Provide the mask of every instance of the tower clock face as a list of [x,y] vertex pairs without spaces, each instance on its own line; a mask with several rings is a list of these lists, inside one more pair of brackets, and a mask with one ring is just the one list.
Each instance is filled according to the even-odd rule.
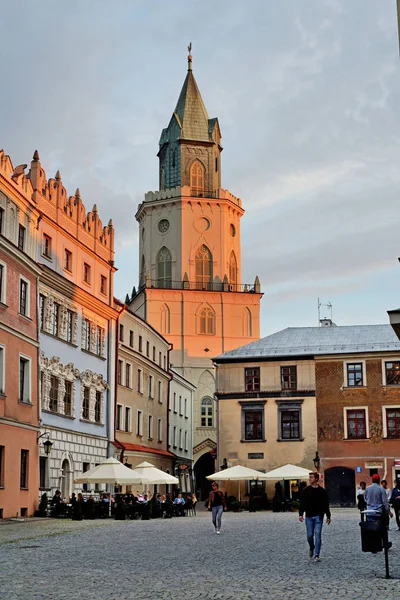
[[235,237],[236,234],[236,230],[234,225],[232,223],[230,226],[230,235],[233,237]]
[[161,219],[158,224],[158,229],[160,233],[165,233],[169,230],[170,224],[168,220],[166,219]]

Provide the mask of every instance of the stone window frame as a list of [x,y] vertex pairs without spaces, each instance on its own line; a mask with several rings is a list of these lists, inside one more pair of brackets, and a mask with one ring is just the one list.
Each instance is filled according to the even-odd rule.
[[[302,441],[304,440],[303,433],[303,426],[302,411],[303,399],[295,399],[291,401],[286,400],[282,401],[277,399],[276,402],[278,408],[277,412],[278,422],[278,432],[277,441],[281,442]],[[282,412],[286,412],[288,411],[299,412],[299,437],[295,438],[282,438]]]
[[[53,308],[54,302],[60,306],[58,320],[58,332],[57,339],[78,347],[78,309],[73,303],[68,301],[62,296],[52,291],[51,292],[41,287],[39,288],[39,294],[43,299],[43,321],[41,331],[49,335],[53,336]],[[72,341],[68,341],[67,320],[68,311],[72,312]]]
[[[80,371],[74,367],[73,363],[69,363],[65,365],[61,363],[59,357],[55,357],[47,358],[42,350],[39,357],[40,385],[40,395],[41,409],[46,412],[67,418],[75,418],[76,379],[80,378]],[[58,381],[58,412],[50,411],[50,394],[51,376],[57,377]],[[65,414],[64,404],[65,394],[65,381],[71,382],[71,415]]]
[[0,303],[4,304],[5,305],[7,304],[6,299],[7,301],[7,265],[4,261],[0,260],[0,264],[1,268],[0,275],[1,280],[0,281]]
[[384,439],[393,440],[397,440],[400,438],[392,437],[388,437],[387,418],[387,410],[400,410],[400,404],[395,404],[393,405],[382,405],[382,417],[383,433],[383,437]]
[[[32,405],[32,357],[27,355],[23,353],[19,353],[18,368],[18,401],[23,404]],[[21,399],[21,361],[23,361],[23,366],[24,374],[23,388],[22,393],[23,397]]]
[[[31,284],[28,278],[21,275],[19,277],[19,294],[18,311],[19,315],[21,315],[29,319],[31,314],[31,304],[30,300]],[[25,301],[24,312],[21,312],[21,308],[22,306],[21,302],[22,298],[22,283],[26,284]]]
[[[367,387],[366,360],[355,358],[357,359],[351,360],[347,360],[343,361],[343,388],[352,389],[356,389],[360,388],[363,389]],[[348,365],[353,365],[356,364],[362,364],[362,386],[348,386]]]
[[386,364],[389,363],[396,363],[400,362],[400,360],[399,356],[395,356],[397,357],[386,357],[382,359],[382,381],[384,386],[388,386],[398,388],[399,386],[398,384],[388,383],[387,384],[387,379]]
[[[349,406],[343,407],[343,412],[344,434],[344,439],[347,441],[364,441],[370,439],[369,424],[369,410],[367,405],[362,406]],[[347,415],[347,411],[361,411],[362,409],[365,413],[366,433],[365,438],[349,438],[348,434]]]
[[[265,400],[258,400],[256,401],[239,401],[241,408],[241,442],[246,443],[255,443],[266,442],[265,429],[265,406],[268,402]],[[262,413],[262,439],[251,439],[253,440],[246,439],[245,422],[245,412],[254,412],[257,411]]]
[[[86,352],[88,352],[103,359],[106,358],[106,332],[107,326],[105,321],[99,318],[84,308],[82,310],[81,341],[81,349]],[[86,347],[86,329],[88,325],[84,323],[89,323],[90,338],[89,341],[89,348]],[[98,342],[99,332],[100,334],[100,345]],[[100,346],[100,353],[97,351]]]
[[[109,385],[103,378],[103,374],[98,374],[88,369],[81,372],[79,378],[81,381],[80,392],[81,420],[99,426],[104,426],[105,402],[105,391],[110,389]],[[89,419],[83,419],[82,414],[84,391],[85,387],[90,389],[89,404]],[[101,392],[100,422],[96,421],[95,417],[96,392]]]

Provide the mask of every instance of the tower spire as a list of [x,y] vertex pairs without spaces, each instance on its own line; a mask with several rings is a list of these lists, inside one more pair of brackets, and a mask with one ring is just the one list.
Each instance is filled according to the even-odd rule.
[[192,47],[192,43],[190,42],[188,46],[188,71],[192,71],[192,57],[191,53]]

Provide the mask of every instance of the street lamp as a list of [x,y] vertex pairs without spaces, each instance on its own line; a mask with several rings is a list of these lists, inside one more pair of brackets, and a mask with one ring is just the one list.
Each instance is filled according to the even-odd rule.
[[39,439],[43,437],[43,436],[47,436],[47,440],[43,443],[43,447],[46,455],[49,455],[52,447],[53,446],[53,442],[50,441],[50,433],[46,431],[37,437],[37,444],[39,444]]
[[320,465],[320,458],[317,450],[315,456],[313,460],[316,471],[319,471]]

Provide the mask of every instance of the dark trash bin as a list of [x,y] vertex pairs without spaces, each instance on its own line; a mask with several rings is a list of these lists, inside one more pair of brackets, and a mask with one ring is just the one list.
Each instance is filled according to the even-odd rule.
[[383,551],[383,543],[382,526],[379,521],[366,521],[360,522],[361,534],[361,543],[363,552],[368,552],[375,553]]

